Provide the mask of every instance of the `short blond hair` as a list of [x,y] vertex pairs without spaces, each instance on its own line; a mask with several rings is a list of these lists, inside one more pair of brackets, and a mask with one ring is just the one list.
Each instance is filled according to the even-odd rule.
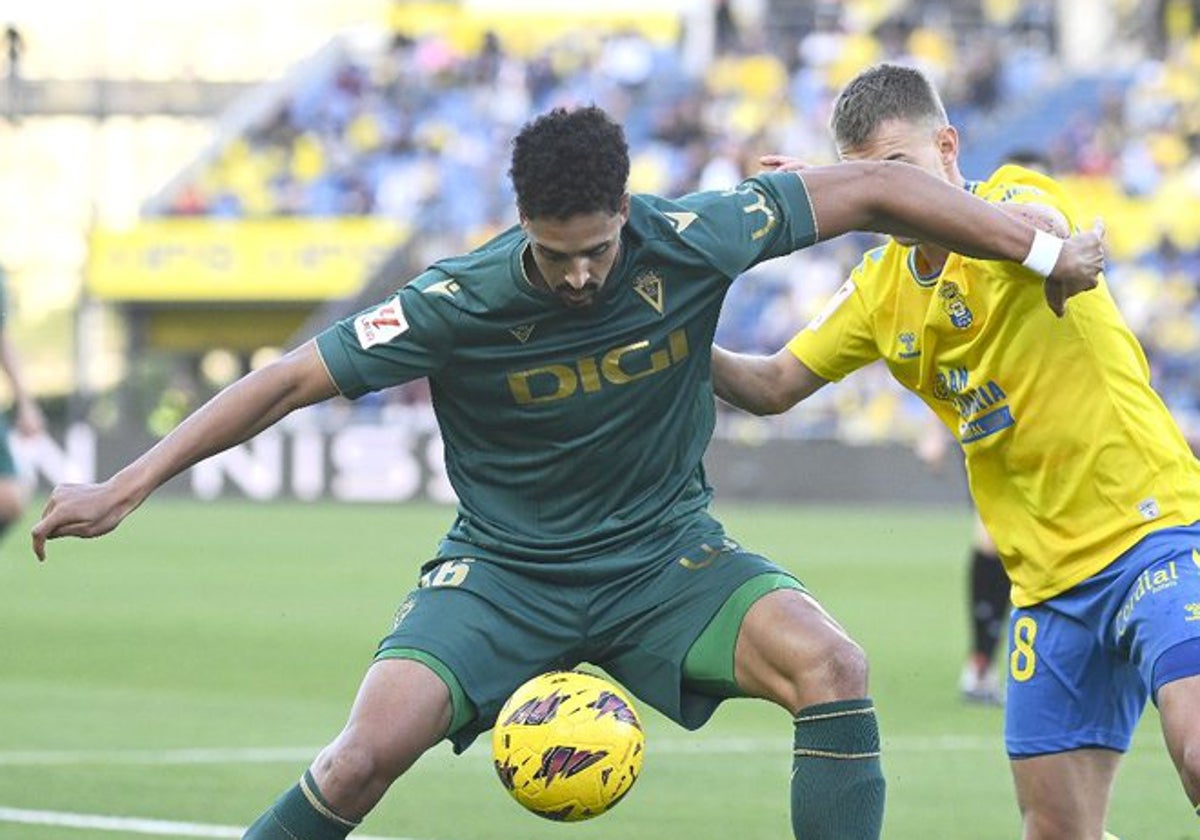
[[861,72],[842,89],[835,102],[830,124],[834,139],[839,149],[859,148],[870,139],[882,123],[896,119],[914,123],[926,121],[934,128],[949,124],[946,111],[939,95],[927,77],[917,68],[882,62]]

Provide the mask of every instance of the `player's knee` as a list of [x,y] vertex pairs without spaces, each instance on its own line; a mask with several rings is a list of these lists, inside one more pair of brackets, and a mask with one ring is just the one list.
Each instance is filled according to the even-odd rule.
[[866,654],[862,647],[845,635],[838,634],[829,642],[827,655],[822,665],[822,681],[829,686],[844,699],[861,697],[866,694],[868,677],[868,663]]
[[859,698],[867,694],[868,661],[864,650],[845,634],[831,633],[815,648],[810,647],[808,655],[799,658],[790,674],[784,705],[794,712],[806,706],[817,703]]
[[[415,760],[415,756],[404,755],[397,751],[383,748],[380,739],[375,739],[351,726],[320,754],[313,766],[314,774],[320,784],[321,789],[331,804],[357,801],[359,792],[378,791],[380,796]],[[357,813],[342,814],[349,818],[358,818]]]
[[1040,801],[1022,804],[1023,840],[1090,840],[1103,832],[1103,822],[1102,809],[1088,806],[1086,797],[1073,800],[1069,797],[1057,799],[1043,797]]
[[367,787],[381,774],[382,763],[377,756],[366,744],[345,738],[341,738],[323,751],[314,766],[316,776],[321,782],[322,789],[329,795],[335,790],[342,787]]
[[1053,809],[1029,809],[1024,815],[1023,840],[1072,840],[1077,837],[1081,839],[1085,837],[1077,824],[1062,813],[1056,813]]
[[1189,734],[1188,738],[1183,745],[1178,768],[1185,787],[1194,800],[1200,797],[1200,731]]

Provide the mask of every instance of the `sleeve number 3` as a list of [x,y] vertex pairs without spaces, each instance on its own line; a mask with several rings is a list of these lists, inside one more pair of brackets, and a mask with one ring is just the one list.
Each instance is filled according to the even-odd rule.
[[1034,674],[1036,666],[1036,656],[1034,645],[1037,633],[1037,624],[1035,620],[1024,615],[1015,621],[1013,627],[1013,649],[1010,655],[1010,670],[1012,678],[1018,682],[1024,682],[1030,679]]

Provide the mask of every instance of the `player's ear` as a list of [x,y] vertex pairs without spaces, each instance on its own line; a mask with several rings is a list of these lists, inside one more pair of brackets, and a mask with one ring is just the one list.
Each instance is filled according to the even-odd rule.
[[630,195],[627,191],[623,195],[620,201],[618,212],[622,219],[622,223],[627,222],[630,214]]
[[951,165],[956,163],[959,149],[959,139],[956,128],[951,125],[945,125],[936,131],[935,140],[943,165]]

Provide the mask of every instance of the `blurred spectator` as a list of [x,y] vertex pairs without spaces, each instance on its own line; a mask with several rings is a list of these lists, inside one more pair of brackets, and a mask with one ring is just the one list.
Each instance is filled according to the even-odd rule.
[[[741,3],[713,0],[717,56],[700,79],[685,72],[681,52],[633,28],[559,31],[535,49],[514,52],[496,32],[480,32],[473,50],[456,33],[396,34],[377,53],[354,54],[322,79],[296,88],[263,123],[228,145],[218,160],[175,193],[171,213],[228,217],[291,215],[375,215],[408,225],[421,248],[435,242],[451,253],[473,245],[515,221],[505,162],[509,136],[530,115],[554,106],[596,102],[625,123],[632,154],[631,190],[675,194],[730,186],[756,170],[758,153],[782,151],[825,164],[834,159],[826,128],[833,91],[863,66],[885,58],[917,64],[942,85],[955,122],[977,148],[983,135],[1033,152],[1026,164],[1115,186],[1168,232],[1141,234],[1109,268],[1110,281],[1135,329],[1143,333],[1159,391],[1200,431],[1200,365],[1195,364],[1200,308],[1194,289],[1200,272],[1200,100],[1200,42],[1178,3],[1170,9],[1172,47],[1142,61],[1126,82],[1098,83],[1077,103],[1053,53],[1057,35],[1051,2],[1010,0],[951,6],[930,2],[898,4],[822,2],[808,4],[800,36],[781,46],[766,43],[763,27],[739,26]],[[721,342],[732,349],[773,350],[817,310],[870,241],[866,237],[829,243],[759,268],[732,286],[719,327]],[[920,434],[920,422],[886,377],[862,376],[852,388],[770,422],[779,434],[836,435],[859,440]],[[1016,118],[1055,93],[1064,98],[1052,124],[1023,129]]]
[[1150,4],[1154,10],[1154,27],[1155,43],[1159,56],[1169,50],[1171,46],[1192,36],[1200,23],[1200,0],[1155,0]]
[[713,8],[715,32],[715,48],[717,53],[721,54],[737,49],[740,43],[740,33],[737,21],[732,8],[732,0],[713,0]]
[[6,116],[9,121],[14,123],[19,121],[22,107],[21,101],[22,93],[21,59],[25,48],[25,43],[23,37],[15,24],[10,22],[6,25],[5,34],[6,74]]

